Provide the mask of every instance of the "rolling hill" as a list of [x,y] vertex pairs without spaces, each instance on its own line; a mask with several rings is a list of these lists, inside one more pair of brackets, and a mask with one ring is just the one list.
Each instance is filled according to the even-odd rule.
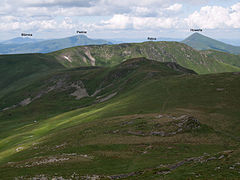
[[6,92],[7,93],[11,92],[12,90],[16,90],[25,86],[29,83],[33,81],[36,81],[37,78],[49,73],[57,71],[59,69],[63,69],[64,67],[54,59],[50,56],[45,54],[23,54],[21,55],[1,55],[0,58],[0,97],[4,96]]
[[90,66],[88,65],[97,66],[113,66],[118,64],[127,59],[131,58],[144,57],[158,61],[163,62],[175,62],[182,66],[186,68],[191,69],[198,73],[202,74],[222,72],[228,72],[239,71],[240,65],[240,55],[233,55],[225,53],[222,57],[223,53],[216,51],[198,51],[182,43],[174,42],[146,42],[142,43],[132,43],[112,45],[101,45],[81,46],[77,47],[69,48],[48,54],[57,59],[60,63],[66,67],[71,68],[82,66]]
[[104,179],[182,179],[182,177],[189,179],[222,179],[226,177],[233,179],[239,177],[240,163],[240,140],[239,118],[240,114],[239,73],[228,73],[200,75],[173,62],[160,62],[149,60],[145,58],[135,58],[126,60],[117,65],[104,67],[83,67],[58,69],[50,74],[43,75],[35,81],[0,98],[0,128],[0,179]]
[[215,40],[211,38],[210,38],[198,33],[194,33],[189,37],[182,41],[182,43],[184,43],[198,50],[209,50],[209,49],[226,52],[233,54],[240,54],[240,47],[238,46],[234,46],[224,43],[220,41]]
[[112,44],[109,42],[104,40],[96,39],[91,39],[84,35],[77,35],[79,36],[74,36],[66,38],[60,39],[47,40],[38,42],[27,43],[21,44],[0,44],[0,54],[14,54],[33,53],[46,53],[51,52],[70,47],[84,45],[103,44]]
[[0,55],[0,74],[2,78],[0,82],[0,97],[2,97],[8,93],[19,89],[40,78],[46,74],[51,74],[63,69],[67,69],[90,66],[95,67],[113,67],[130,58],[144,57],[161,62],[173,62],[192,70],[200,74],[227,72],[240,72],[240,56],[212,50],[202,51],[197,51],[181,43],[173,42],[146,42],[144,43],[112,45],[100,45],[82,46],[70,48],[47,54],[33,54],[11,55]]

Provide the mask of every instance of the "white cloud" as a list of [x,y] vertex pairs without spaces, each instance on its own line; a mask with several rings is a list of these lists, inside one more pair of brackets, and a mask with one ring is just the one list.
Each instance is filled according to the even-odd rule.
[[165,9],[171,11],[175,11],[176,12],[181,10],[183,6],[184,5],[180,4],[176,3],[177,4],[174,4],[170,6],[167,8]]
[[99,4],[104,5],[110,6],[127,7],[135,6],[144,7],[149,6],[147,7],[156,6],[162,6],[169,3],[164,0],[130,0],[132,1],[128,0],[100,0]]
[[104,21],[96,25],[95,24],[95,28],[102,29],[126,29],[124,30],[131,29],[136,29],[140,30],[149,29],[157,29],[164,28],[164,29],[176,27],[178,26],[178,20],[177,18],[173,18],[155,17],[134,17],[127,15],[122,15],[118,14],[120,15],[114,15],[110,20]]
[[63,19],[63,20],[59,22],[53,19],[47,20],[36,20],[32,18],[33,19],[24,19],[20,18],[16,19],[15,17],[9,16],[5,16],[0,18],[0,29],[3,31],[15,30],[22,31],[39,31],[59,29],[65,29],[65,30],[69,29],[73,29],[77,26],[71,21],[71,19],[67,17]]
[[93,4],[99,0],[33,0],[23,0],[19,1],[15,0],[7,0],[11,3],[15,3],[20,6],[31,7],[65,7],[89,7]]
[[240,2],[235,4],[231,7],[233,11],[238,11],[239,13],[240,9]]
[[134,7],[133,6],[132,11],[131,13],[137,16],[141,16],[139,17],[144,16],[153,16],[157,15],[153,10],[153,9],[145,7]]
[[102,21],[102,23],[98,26],[99,28],[114,29],[127,29],[132,28],[132,18],[128,16],[124,15],[122,15],[118,14],[120,15],[114,15],[111,19],[106,21]]
[[24,16],[28,15],[29,16],[38,14],[45,15],[60,15],[67,16],[62,13],[67,13],[67,15],[93,16],[102,16],[118,14],[126,14],[134,13],[134,11],[139,14],[142,12],[148,15],[153,11],[159,10],[163,8],[169,7],[172,3],[168,1],[162,0],[130,0],[132,1],[126,0],[33,0],[9,0],[5,1],[0,1],[0,14],[2,12],[8,14],[14,14],[20,16]]
[[[9,0],[5,1],[0,1],[0,15],[4,16],[5,20],[9,16],[7,21],[1,21],[2,27],[6,27],[10,30],[23,29],[42,30],[58,28],[61,24],[60,28],[67,29],[73,29],[80,26],[79,22],[74,22],[71,20],[77,16],[113,16],[110,19],[101,23],[91,24],[89,26],[93,27],[113,29],[143,29],[146,25],[153,26],[149,28],[151,29],[155,27],[172,27],[172,24],[176,23],[174,18],[169,17],[163,18],[165,9],[168,7],[174,11],[180,8],[181,4],[175,4],[170,7],[170,3],[163,0],[87,0],[33,0],[35,1],[29,0]],[[58,21],[62,18],[62,22]]]
[[[0,27],[2,31],[21,30],[35,30],[39,31],[59,29],[70,30],[84,26],[85,27],[92,30],[96,29],[123,30],[149,30],[149,29],[157,31],[161,29],[166,29],[171,28],[175,29],[179,28],[183,28],[187,29],[196,27],[209,29],[220,28],[240,28],[240,2],[228,7],[214,6],[208,6],[202,7],[197,11],[189,15],[183,14],[184,10],[186,4],[192,2],[191,0],[171,0],[169,1],[161,0],[82,0],[17,0],[4,0],[0,2]],[[93,16],[92,19],[96,16],[108,16],[110,19],[99,22],[94,22],[82,24],[76,18],[82,16]],[[199,0],[202,2],[208,0]]]
[[221,28],[219,29],[228,28],[240,28],[240,3],[238,3],[229,8],[218,6],[206,6],[201,8],[200,11],[196,11],[187,18],[186,17],[186,21],[190,27],[204,28],[208,29],[212,29]]
[[75,25],[70,17],[65,17],[61,24],[60,23],[59,28],[68,29],[72,29],[76,28],[76,23]]

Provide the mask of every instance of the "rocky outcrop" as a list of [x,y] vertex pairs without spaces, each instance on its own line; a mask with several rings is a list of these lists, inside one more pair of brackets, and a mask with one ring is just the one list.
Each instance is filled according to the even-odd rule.
[[89,51],[88,47],[85,47],[85,54],[88,58],[89,60],[90,58],[91,65],[94,66],[96,65],[96,60],[91,54],[90,49]]
[[71,87],[75,88],[76,90],[71,94],[69,95],[76,97],[76,100],[79,100],[85,97],[88,97],[89,96],[87,91],[82,82],[83,81],[79,81],[77,82],[72,84]]
[[[118,131],[118,133],[126,133],[130,135],[141,136],[154,136],[167,137],[176,135],[181,133],[185,133],[194,130],[201,128],[201,125],[199,121],[195,118],[191,116],[185,115],[183,115],[179,117],[167,117],[172,120],[170,120],[164,123],[158,124],[160,123],[150,123],[148,120],[148,123],[144,124],[141,125],[142,131],[136,130],[137,128],[138,130],[138,125],[134,125],[134,122],[131,123],[125,122],[121,124],[128,127],[127,128],[131,129],[132,130],[127,130],[123,129]],[[154,118],[159,119],[164,118],[164,115],[159,115]],[[151,131],[147,130],[149,129],[153,129]],[[143,127],[146,126],[145,128]]]
[[73,91],[73,92],[68,95],[73,96],[74,96],[76,100],[79,100],[85,97],[87,97],[89,96],[86,88],[81,80],[79,80],[75,82],[69,82],[68,77],[66,76],[56,76],[58,77],[54,77],[43,83],[46,84],[45,87],[40,90],[36,93],[31,95],[31,97],[28,97],[23,100],[20,102],[14,105],[3,109],[2,111],[6,111],[20,106],[26,106],[30,104],[34,101],[41,98],[43,96],[53,91],[57,91],[61,92],[70,90]]

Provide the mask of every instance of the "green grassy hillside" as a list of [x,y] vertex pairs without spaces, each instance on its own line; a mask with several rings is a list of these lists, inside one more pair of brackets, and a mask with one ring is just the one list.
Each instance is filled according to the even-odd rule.
[[51,56],[40,54],[24,54],[22,55],[1,55],[0,58],[0,97],[2,97],[7,93],[11,92],[11,91],[19,89],[34,81],[36,81],[37,78],[42,76],[42,75],[50,73],[59,69],[63,69],[64,67],[53,58]]
[[240,47],[236,46],[234,46],[224,43],[220,41],[215,40],[211,38],[210,38],[198,33],[194,33],[194,34],[182,41],[184,43],[198,50],[211,50],[209,49],[220,51],[227,52],[233,54],[240,54]]
[[[28,86],[13,92],[10,92],[0,99],[0,108],[3,112],[8,112],[12,110],[20,108],[21,110],[9,116],[8,114],[4,117],[12,120],[4,123],[7,128],[1,131],[0,134],[11,131],[11,128],[16,128],[37,120],[42,119],[75,109],[82,107],[88,106],[92,104],[106,101],[107,99],[115,96],[126,88],[130,89],[137,84],[142,82],[144,78],[148,79],[156,76],[165,76],[176,75],[184,73],[194,73],[193,71],[185,69],[174,63],[159,63],[161,62],[147,60],[143,58],[136,59],[133,59],[111,68],[99,68],[89,67],[67,70],[62,71],[43,76],[32,84]],[[60,101],[64,102],[64,106],[58,102]],[[23,116],[24,120],[18,117]],[[11,124],[14,120],[15,124]],[[38,103],[44,101],[44,103]]]
[[214,50],[205,50],[201,51],[202,54],[206,54],[208,57],[213,58],[217,60],[226,64],[229,64],[233,66],[240,67],[240,55],[235,55],[224,52],[222,52]]
[[[175,62],[182,66],[186,68],[191,69],[198,73],[203,74],[212,73],[227,72],[231,72],[240,71],[240,67],[234,66],[235,64],[239,65],[240,60],[239,56],[225,54],[225,56],[220,56],[221,53],[215,52],[216,55],[214,57],[205,52],[198,51],[184,44],[175,42],[145,42],[143,43],[111,45],[85,46],[81,46],[62,50],[49,54],[54,56],[58,61],[66,67],[70,68],[82,66],[90,66],[88,65],[97,66],[114,66],[127,59],[132,58],[140,57],[144,57],[162,62]],[[232,59],[228,61],[229,57]]]
[[225,179],[239,178],[240,169],[240,148],[239,144],[240,134],[239,123],[240,111],[239,95],[240,73],[228,73],[204,75],[199,75],[174,63],[162,63],[141,58],[136,59],[128,60],[116,66],[110,67],[84,67],[66,70],[49,75],[12,94],[0,99],[1,107],[16,104],[24,99],[30,98],[31,103],[0,112],[0,179],[48,178],[83,179],[91,178],[100,179]]

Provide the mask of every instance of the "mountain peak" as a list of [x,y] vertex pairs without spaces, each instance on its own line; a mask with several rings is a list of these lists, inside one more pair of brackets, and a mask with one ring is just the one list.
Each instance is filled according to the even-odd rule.
[[78,37],[83,38],[88,38],[88,36],[86,35],[76,35],[71,37],[77,37],[80,38]]
[[69,39],[81,40],[79,39],[91,39],[89,38],[85,35],[76,35],[74,36],[73,36],[66,38],[66,39],[70,38]]
[[205,36],[197,32],[194,33],[190,36]]
[[234,54],[240,54],[240,47],[230,45],[217,40],[211,38],[203,35],[199,33],[195,33],[193,34],[184,40],[182,42],[195,49],[200,50],[214,50],[226,52]]
[[[197,32],[196,32],[194,33],[185,39],[184,41],[187,40],[195,39],[198,38],[198,40],[201,39],[212,39],[204,35]],[[212,40],[214,40],[213,38]]]

